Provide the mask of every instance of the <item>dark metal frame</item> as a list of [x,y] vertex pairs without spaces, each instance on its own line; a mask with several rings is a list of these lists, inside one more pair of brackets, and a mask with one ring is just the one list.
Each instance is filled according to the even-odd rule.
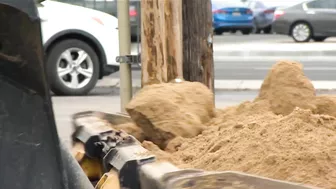
[[34,0],[0,0],[0,95],[0,189],[43,189],[47,188],[54,189],[93,189],[93,187],[84,173],[65,147],[60,142],[58,137],[48,83],[46,77],[41,31],[41,25],[36,6]]

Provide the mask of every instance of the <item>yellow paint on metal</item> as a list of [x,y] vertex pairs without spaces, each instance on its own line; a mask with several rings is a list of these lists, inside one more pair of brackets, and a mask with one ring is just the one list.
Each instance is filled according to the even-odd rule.
[[85,155],[85,151],[84,144],[79,142],[75,142],[72,149],[72,154],[78,162],[85,173],[90,180],[93,181],[99,180],[100,178],[104,173],[103,171],[101,162],[97,159],[93,159],[88,157]]
[[71,152],[72,150],[72,154],[75,159],[79,162],[84,158],[85,154],[85,148],[83,143],[77,142],[73,145]]
[[104,174],[99,181],[95,187],[95,189],[120,189],[120,185],[119,176],[116,170],[112,169],[111,168],[110,172]]
[[99,160],[97,159],[93,159],[86,156],[79,162],[79,163],[81,167],[87,176],[91,181],[95,181],[100,179],[104,173],[102,167],[102,166]]

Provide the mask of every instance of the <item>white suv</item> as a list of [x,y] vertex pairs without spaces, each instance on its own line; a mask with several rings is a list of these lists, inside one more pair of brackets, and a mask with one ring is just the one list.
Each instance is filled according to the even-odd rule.
[[95,86],[97,82],[101,78],[119,70],[119,63],[116,62],[116,58],[119,54],[118,25],[118,21],[116,17],[110,15],[102,12],[91,9],[50,0],[39,2],[38,7],[39,15],[41,19],[42,36],[46,55],[47,70],[47,74],[51,90],[57,95],[84,95],[91,91]]

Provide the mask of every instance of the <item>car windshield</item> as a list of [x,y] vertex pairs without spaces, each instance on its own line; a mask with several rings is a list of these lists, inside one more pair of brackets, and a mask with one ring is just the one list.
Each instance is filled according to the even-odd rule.
[[221,8],[230,7],[246,7],[246,5],[239,0],[212,0],[212,10],[221,9]]
[[263,4],[264,4],[265,7],[287,7],[295,5],[304,1],[306,0],[260,0],[259,2]]

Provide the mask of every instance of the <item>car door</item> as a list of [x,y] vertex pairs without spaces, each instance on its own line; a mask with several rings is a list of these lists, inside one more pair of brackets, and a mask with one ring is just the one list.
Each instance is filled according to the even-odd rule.
[[330,36],[335,36],[336,34],[336,1],[334,0],[313,0],[315,1],[311,1],[304,4],[304,8],[307,15],[308,21],[312,24],[314,32],[315,35]]

